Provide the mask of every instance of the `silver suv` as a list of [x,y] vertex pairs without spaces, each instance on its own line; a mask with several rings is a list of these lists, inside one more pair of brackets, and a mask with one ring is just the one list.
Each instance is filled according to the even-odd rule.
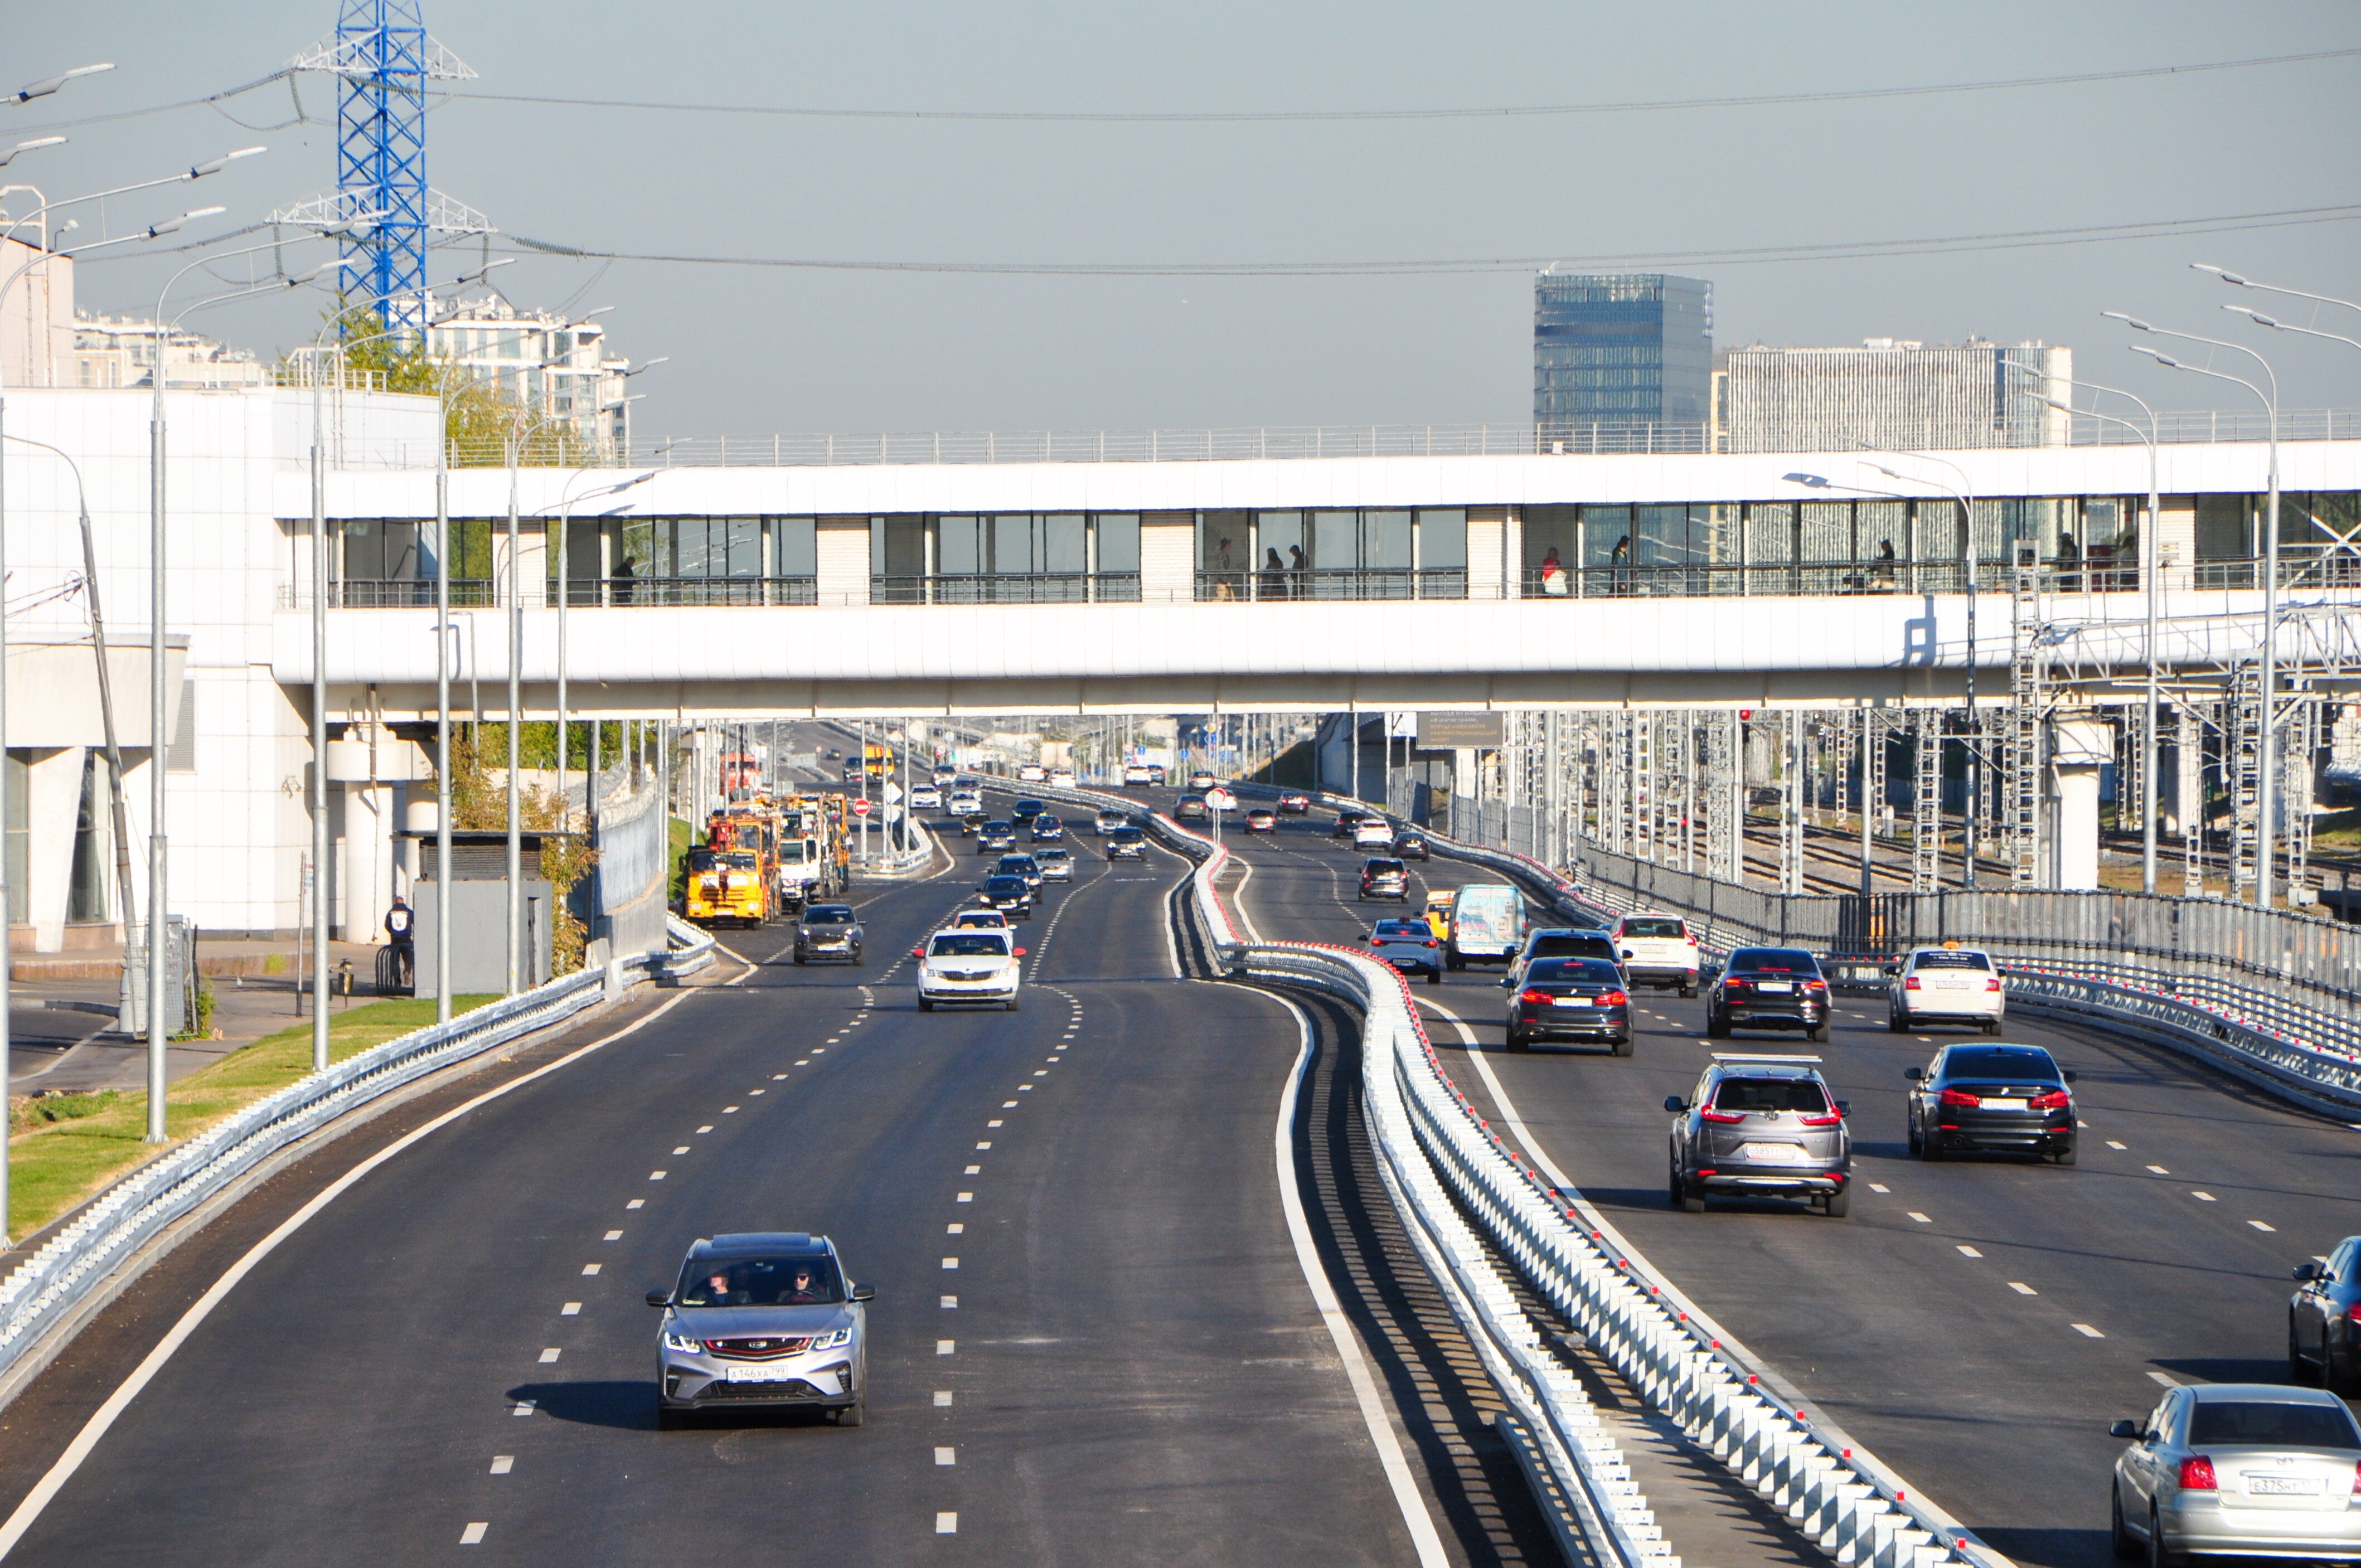
[[1717,1053],[1688,1098],[1667,1096],[1664,1108],[1675,1115],[1670,1140],[1669,1198],[1674,1206],[1690,1213],[1703,1212],[1708,1196],[1801,1197],[1836,1218],[1849,1213],[1850,1141],[1846,1121],[1850,1106],[1832,1097],[1817,1067],[1820,1058]]
[[840,1427],[861,1425],[865,1399],[865,1303],[873,1299],[873,1287],[852,1285],[846,1277],[831,1239],[802,1233],[745,1233],[700,1239],[690,1248],[675,1287],[648,1290],[647,1304],[664,1310],[659,1338],[658,1427],[668,1430],[686,1412],[729,1407],[799,1405],[825,1409]]

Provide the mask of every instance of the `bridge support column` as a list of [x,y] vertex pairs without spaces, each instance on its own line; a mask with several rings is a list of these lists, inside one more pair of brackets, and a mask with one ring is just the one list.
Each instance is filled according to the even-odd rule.
[[2050,746],[2054,817],[2049,840],[2053,848],[2048,885],[2067,891],[2092,890],[2099,886],[2099,817],[2101,769],[2114,755],[2114,725],[2108,720],[2086,712],[2053,719]]

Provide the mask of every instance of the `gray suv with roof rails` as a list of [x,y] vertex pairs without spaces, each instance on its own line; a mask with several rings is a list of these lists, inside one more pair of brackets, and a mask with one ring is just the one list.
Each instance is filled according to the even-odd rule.
[[741,1233],[699,1239],[689,1250],[674,1285],[647,1291],[646,1301],[664,1313],[659,1330],[658,1426],[668,1429],[689,1412],[726,1408],[797,1406],[825,1409],[840,1426],[860,1426],[865,1403],[865,1306],[875,1291],[848,1279],[831,1238],[802,1233]]
[[1687,1097],[1667,1096],[1664,1108],[1674,1115],[1670,1139],[1668,1189],[1672,1206],[1692,1213],[1703,1212],[1708,1197],[1801,1198],[1835,1218],[1848,1215],[1850,1197],[1849,1103],[1834,1099],[1818,1070],[1819,1057],[1717,1053]]

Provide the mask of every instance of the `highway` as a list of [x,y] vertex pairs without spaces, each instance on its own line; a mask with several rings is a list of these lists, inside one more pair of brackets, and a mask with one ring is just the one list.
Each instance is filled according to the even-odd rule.
[[[1629,1060],[1571,1048],[1504,1051],[1498,969],[1477,969],[1412,987],[1452,1073],[1554,1179],[1579,1190],[1609,1224],[1797,1390],[1998,1549],[2027,1565],[2107,1563],[2107,1470],[2122,1445],[2104,1435],[2110,1420],[2147,1410],[2164,1382],[2283,1380],[2289,1268],[2361,1229],[2361,1132],[2296,1113],[2162,1049],[2015,1018],[2005,1037],[2045,1045],[2072,1071],[2084,1133],[2076,1168],[1977,1157],[1922,1165],[1906,1153],[1903,1069],[1927,1061],[1944,1034],[1890,1035],[1882,997],[1841,997],[1832,1040],[1817,1047],[1781,1035],[1740,1036],[1720,1049],[1819,1053],[1828,1080],[1852,1104],[1858,1189],[1850,1220],[1831,1220],[1784,1203],[1720,1204],[1689,1217],[1666,1203],[1666,1094],[1686,1092],[1709,1059],[1702,1001],[1643,991],[1635,998],[1636,1053]],[[1355,903],[1359,853],[1331,838],[1324,812],[1261,839],[1225,826],[1224,841],[1250,867],[1240,902],[1264,938],[1352,942],[1394,905]],[[1498,876],[1443,858],[1412,866],[1412,908],[1428,889]]]
[[[281,1214],[424,1113],[637,1023],[633,1031],[466,1113],[366,1175],[253,1266],[130,1403],[10,1553],[15,1563],[253,1563],[439,1560],[467,1544],[477,1560],[555,1564],[728,1561],[1354,1563],[1419,1560],[1283,1214],[1274,1150],[1275,1123],[1302,1039],[1293,1015],[1268,995],[1173,979],[1162,904],[1181,862],[1111,865],[1092,854],[1021,937],[1030,951],[1023,1011],[917,1014],[903,953],[966,893],[972,853],[936,880],[867,894],[868,966],[797,969],[778,955],[785,927],[724,937],[754,965],[717,967],[743,979],[641,1003],[329,1147],[168,1260],[9,1409],[0,1485],[14,1506],[179,1313]],[[873,1285],[868,1422],[850,1431],[799,1414],[744,1414],[656,1431],[650,1287],[669,1282],[696,1236],[739,1229],[809,1229],[836,1236],[854,1277]],[[1538,1561],[1478,1531],[1449,1561]],[[1455,1537],[1464,1497],[1434,1504]]]

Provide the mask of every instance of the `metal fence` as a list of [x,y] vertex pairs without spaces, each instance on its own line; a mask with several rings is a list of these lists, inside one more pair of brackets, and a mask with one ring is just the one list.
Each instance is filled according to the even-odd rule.
[[1104,572],[1097,573],[1013,573],[1002,575],[873,576],[869,580],[870,604],[918,605],[969,605],[1070,603],[1137,603],[1141,599],[1140,576],[1136,572]]
[[1200,601],[1292,602],[1309,600],[1377,600],[1464,599],[1469,596],[1466,568],[1416,568],[1349,567],[1345,568],[1282,568],[1257,571],[1199,570],[1195,575],[1194,598]]

